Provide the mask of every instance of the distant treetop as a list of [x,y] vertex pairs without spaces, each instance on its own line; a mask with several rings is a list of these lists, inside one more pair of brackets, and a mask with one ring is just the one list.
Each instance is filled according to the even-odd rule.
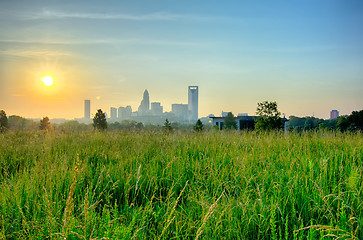
[[0,110],[0,132],[5,132],[9,127],[8,123],[8,119],[4,110]]
[[107,122],[105,114],[101,109],[98,109],[93,119],[93,125],[95,130],[99,130],[102,131],[107,130]]

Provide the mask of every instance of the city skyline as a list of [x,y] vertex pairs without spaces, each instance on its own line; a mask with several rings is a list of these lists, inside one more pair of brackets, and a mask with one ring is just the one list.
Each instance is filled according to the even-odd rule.
[[[150,97],[149,93],[147,89],[145,89],[141,102],[138,108],[133,111],[131,106],[129,105],[126,106],[122,105],[118,107],[112,106],[109,108],[110,110],[108,115],[106,110],[102,110],[106,115],[111,122],[120,122],[124,120],[134,120],[145,123],[160,124],[166,119],[177,122],[184,123],[189,123],[195,121],[199,119],[198,112],[198,102],[199,86],[188,86],[188,104],[174,103],[171,106],[171,112],[163,111],[163,107],[160,102],[150,102]],[[84,118],[76,118],[76,120],[90,123],[93,117],[90,113],[90,100],[84,100]]]
[[328,120],[331,110],[337,109],[340,115],[347,115],[353,111],[363,109],[363,64],[363,2],[355,0],[346,1],[332,0],[290,2],[286,1],[239,2],[233,1],[203,3],[191,1],[176,2],[156,1],[142,1],[138,2],[120,1],[99,2],[93,1],[21,1],[0,1],[0,107],[9,115],[17,115],[29,118],[80,118],[84,115],[82,111],[85,98],[91,101],[91,115],[99,108],[109,112],[111,106],[130,106],[136,110],[140,104],[140,94],[146,89],[153,93],[150,102],[161,102],[164,111],[170,112],[173,103],[187,103],[189,98],[185,94],[185,86],[199,86],[204,90],[199,93],[199,117],[226,112],[255,114],[257,103],[264,101],[276,101],[280,112],[288,116],[314,116]]

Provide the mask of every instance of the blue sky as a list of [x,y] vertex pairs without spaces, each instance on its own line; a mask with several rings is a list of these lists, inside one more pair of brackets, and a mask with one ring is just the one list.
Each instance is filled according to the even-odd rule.
[[[130,105],[136,110],[141,100],[144,89],[149,89],[150,101],[160,101],[166,111],[170,111],[172,103],[187,103],[187,85],[196,85],[200,86],[199,103],[199,117],[211,114],[219,115],[222,110],[253,115],[258,102],[266,100],[277,101],[280,111],[287,115],[306,116],[314,114],[318,117],[328,118],[330,109],[338,109],[343,115],[363,108],[363,1],[328,0],[297,1],[84,1],[0,1],[0,107],[10,115],[14,114],[29,117],[81,117],[83,113],[83,99],[91,99],[92,113],[99,107],[108,112],[109,108]],[[43,74],[51,74],[56,79],[53,89],[43,89],[40,79]]]

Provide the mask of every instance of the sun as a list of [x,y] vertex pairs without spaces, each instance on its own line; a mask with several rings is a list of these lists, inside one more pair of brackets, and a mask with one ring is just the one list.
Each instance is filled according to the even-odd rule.
[[53,85],[53,78],[50,76],[48,75],[42,78],[42,82],[43,82],[45,86],[50,87]]

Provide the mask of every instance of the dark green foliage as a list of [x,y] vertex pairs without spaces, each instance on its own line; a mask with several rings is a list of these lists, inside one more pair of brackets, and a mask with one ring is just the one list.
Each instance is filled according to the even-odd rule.
[[257,104],[257,108],[256,112],[257,116],[264,117],[273,117],[277,118],[281,115],[277,108],[277,104],[275,101],[267,102],[269,101],[265,101]]
[[362,131],[363,129],[363,110],[359,111],[353,111],[351,115],[347,116],[340,116],[338,119],[337,125],[337,129],[341,130],[342,131]]
[[144,124],[142,122],[138,122],[136,125],[136,129],[140,129],[139,130],[144,128]]
[[237,129],[237,123],[233,114],[231,113],[233,112],[228,112],[227,116],[224,119],[224,124],[223,128],[228,130],[233,129]]
[[41,119],[40,122],[39,128],[40,130],[44,130],[48,131],[51,130],[51,125],[50,121],[48,117],[43,117],[42,121]]
[[338,120],[336,119],[330,120],[326,120],[313,117],[302,117],[290,116],[288,121],[287,124],[288,129],[292,130],[293,129],[299,131],[317,130],[320,129],[333,130],[337,127],[336,126]]
[[307,117],[299,118],[301,117],[290,116],[287,125],[290,130],[294,129],[298,131],[316,130],[320,129],[331,130],[339,130],[343,132],[348,131],[363,131],[363,110],[359,111],[353,111],[351,115],[341,116],[338,119],[326,120],[313,117]]
[[166,119],[163,126],[163,130],[166,132],[170,132],[174,129],[173,128],[171,124],[168,119]]
[[353,111],[351,115],[348,118],[351,123],[351,128],[352,126],[353,130],[363,130],[363,110],[359,111]]
[[351,123],[350,122],[348,118],[348,116],[339,116],[337,123],[337,129],[338,129],[343,132],[348,130],[350,126]]
[[319,119],[317,122],[315,118],[313,118],[309,117],[309,119],[308,117],[306,121],[305,121],[303,129],[306,130],[311,130],[316,129],[319,125]]
[[193,128],[195,131],[200,132],[204,130],[204,126],[201,120],[199,118]]
[[93,119],[93,125],[94,129],[101,131],[107,130],[107,126],[108,128],[106,117],[104,112],[100,109],[98,109]]
[[277,130],[282,128],[283,126],[283,122],[280,117],[281,113],[278,111],[277,107],[277,103],[274,101],[271,102],[265,101],[264,102],[258,103],[256,113],[258,117],[256,119],[256,123],[255,127],[256,131],[260,131]]
[[8,130],[9,127],[8,123],[8,119],[4,110],[0,110],[0,133],[2,133]]

